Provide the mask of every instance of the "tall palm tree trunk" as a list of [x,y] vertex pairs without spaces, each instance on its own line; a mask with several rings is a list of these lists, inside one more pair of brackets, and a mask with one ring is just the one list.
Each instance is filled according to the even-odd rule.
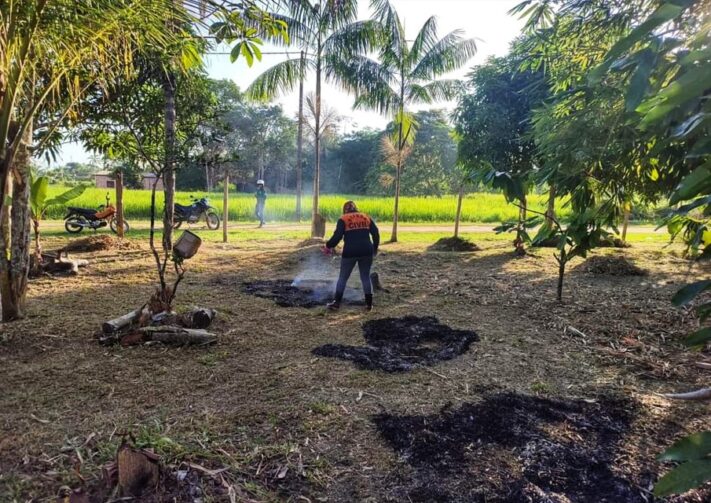
[[[31,212],[29,207],[30,189],[30,168],[31,156],[30,149],[33,131],[31,121],[25,131],[15,157],[12,168],[14,175],[12,182],[12,206],[9,212],[7,206],[3,212],[0,233],[0,295],[2,311],[2,321],[5,322],[24,318],[25,313],[25,305],[30,265],[30,248]],[[9,193],[9,186],[5,185],[6,193]]]
[[165,153],[163,178],[165,201],[164,212],[163,247],[166,252],[172,250],[172,240],[175,186],[175,155],[176,131],[175,76],[172,71],[167,70],[163,82],[165,126]]
[[455,218],[454,237],[457,238],[459,237],[459,233],[461,214],[462,205],[464,193],[464,186],[462,185],[459,190],[458,195],[456,214]]
[[304,82],[304,51],[301,51],[300,62],[300,67],[299,102],[297,140],[297,150],[296,185],[296,219],[298,223],[301,220],[302,212],[302,163],[303,139],[303,104]]
[[315,161],[314,184],[312,215],[312,237],[316,237],[319,233],[318,231],[319,207],[320,177],[321,143],[321,136],[320,132],[321,122],[321,77],[322,69],[321,46],[321,42],[319,37],[317,49],[316,76],[315,119]]
[[[400,200],[401,182],[401,176],[403,160],[403,151],[404,147],[403,134],[404,106],[400,105],[400,117],[398,131],[398,141],[397,145],[398,153],[396,169],[395,198],[393,220],[393,225],[390,242],[394,243],[398,241],[399,204]],[[404,83],[401,89],[402,94],[404,97]]]

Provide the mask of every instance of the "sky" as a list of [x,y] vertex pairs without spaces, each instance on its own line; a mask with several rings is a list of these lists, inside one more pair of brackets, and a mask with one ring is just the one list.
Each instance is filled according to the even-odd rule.
[[[391,0],[404,23],[407,39],[413,39],[426,20],[433,15],[437,17],[439,38],[456,29],[463,30],[464,37],[477,39],[478,50],[476,56],[459,71],[446,76],[448,78],[464,78],[472,67],[482,63],[490,56],[501,56],[507,53],[510,42],[520,33],[523,22],[507,12],[521,0]],[[232,64],[227,54],[208,55],[205,62],[208,75],[213,79],[231,79],[242,89],[246,89],[261,72],[288,57],[284,54],[265,54],[262,61],[249,68],[242,57]],[[389,119],[374,112],[352,110],[353,97],[329,85],[325,84],[323,88],[323,104],[336,109],[343,118],[341,127],[343,134],[368,127],[383,128]],[[71,143],[64,145],[57,160],[51,164],[63,164],[69,162],[87,162],[91,156],[80,144]],[[298,109],[298,89],[291,93],[280,96],[276,101],[281,104],[286,114],[295,117]],[[364,20],[369,17],[369,0],[360,0],[359,17]],[[417,109],[436,108],[452,109],[454,103],[440,103],[436,105]],[[305,94],[315,89],[315,79],[305,82]],[[276,52],[290,50],[264,46],[264,52]],[[223,47],[212,50],[216,52],[227,52],[228,48]]]

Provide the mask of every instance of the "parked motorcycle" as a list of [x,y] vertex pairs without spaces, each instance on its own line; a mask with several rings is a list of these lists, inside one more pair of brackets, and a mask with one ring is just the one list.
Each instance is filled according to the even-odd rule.
[[[68,213],[64,218],[66,231],[70,233],[78,233],[87,228],[95,230],[108,225],[113,232],[117,234],[118,223],[116,217],[116,208],[111,204],[109,195],[107,193],[106,200],[106,204],[98,206],[98,210],[94,209],[75,207],[68,207]],[[129,232],[129,223],[124,219],[123,224],[124,232]]]
[[209,199],[205,197],[198,199],[190,195],[193,204],[185,206],[176,203],[174,213],[174,228],[179,228],[184,221],[190,224],[194,224],[203,219],[204,219],[209,230],[215,230],[219,228],[220,223],[220,219],[215,209],[209,205]]

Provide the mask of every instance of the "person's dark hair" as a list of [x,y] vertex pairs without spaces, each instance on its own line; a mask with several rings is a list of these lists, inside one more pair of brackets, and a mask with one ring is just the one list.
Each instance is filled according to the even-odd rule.
[[343,208],[343,213],[351,213],[358,212],[357,206],[356,206],[355,202],[351,201],[347,201],[344,205]]

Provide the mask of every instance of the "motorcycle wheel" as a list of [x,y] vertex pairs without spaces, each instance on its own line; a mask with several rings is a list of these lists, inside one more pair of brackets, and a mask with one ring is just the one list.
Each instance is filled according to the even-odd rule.
[[220,219],[218,215],[213,211],[209,211],[211,212],[206,213],[206,224],[209,230],[217,230],[219,227],[220,223]]
[[76,217],[72,217],[65,220],[65,230],[70,233],[74,234],[79,233],[83,230],[83,226],[80,219]]
[[[110,227],[113,232],[116,233],[118,228],[117,221],[114,217],[110,222]],[[124,229],[124,233],[128,233],[130,229],[130,226],[128,222],[124,218],[123,225]]]

